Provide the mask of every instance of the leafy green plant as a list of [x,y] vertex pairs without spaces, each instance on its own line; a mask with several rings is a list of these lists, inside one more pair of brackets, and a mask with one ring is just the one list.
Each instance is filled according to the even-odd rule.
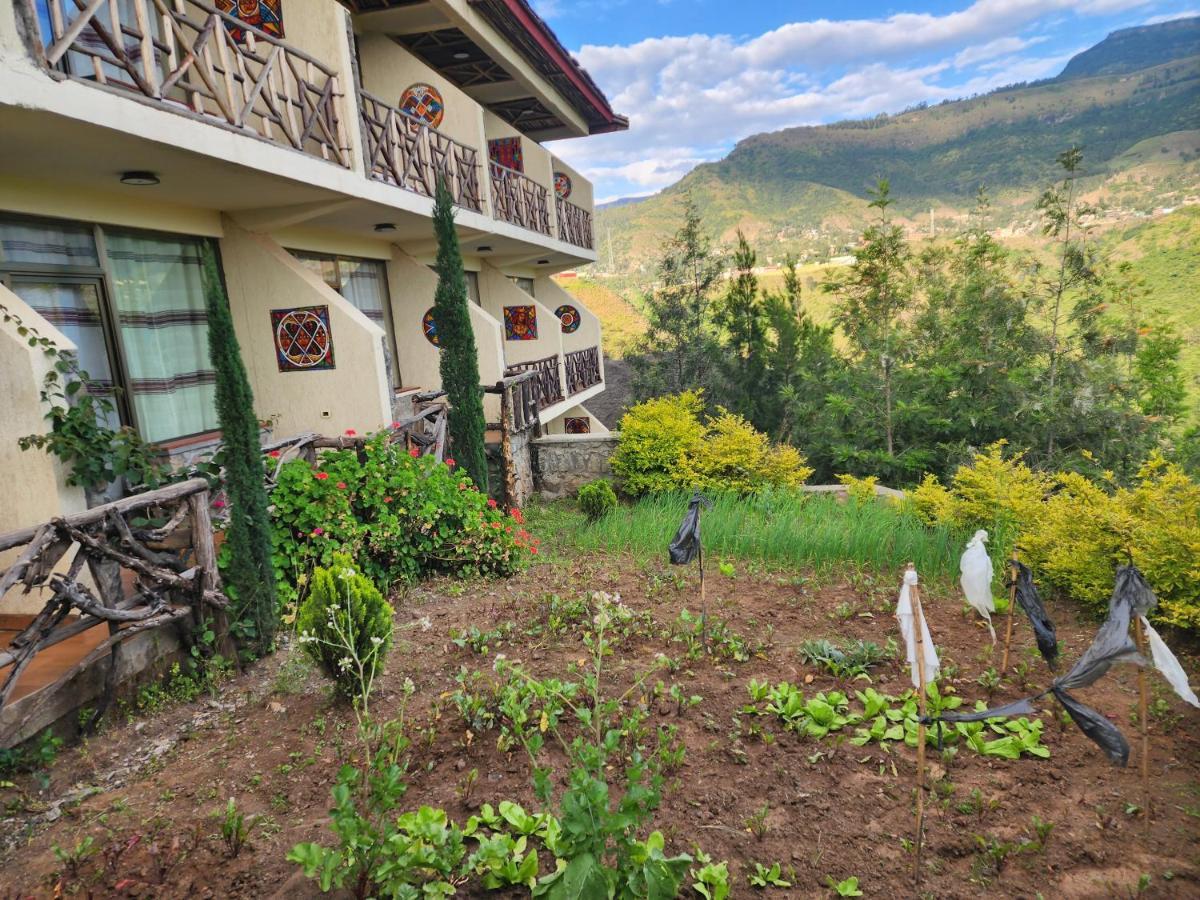
[[335,554],[332,569],[317,568],[314,572],[312,590],[298,611],[297,626],[300,641],[312,658],[335,683],[340,694],[365,707],[375,676],[381,668],[392,639],[394,611],[371,582],[356,570],[349,556]]
[[695,891],[707,900],[724,900],[729,896],[731,889],[727,862],[714,863],[705,855],[696,860],[702,864],[699,868],[692,870],[691,876],[696,879],[692,886]]
[[754,862],[755,871],[748,874],[748,882],[753,887],[765,888],[772,887],[792,887],[792,882],[783,879],[780,863],[775,863],[768,867],[758,862]]
[[853,678],[866,675],[869,669],[887,659],[887,651],[876,643],[859,639],[849,642],[842,646],[826,639],[804,641],[798,651],[801,657],[807,663],[821,666],[832,675],[841,678]]
[[51,847],[55,857],[63,866],[68,877],[74,879],[79,877],[82,864],[98,853],[100,849],[97,845],[94,836],[86,835],[78,840],[72,847],[63,848],[56,844]]
[[617,506],[617,498],[610,482],[605,479],[598,479],[581,486],[578,491],[577,496],[579,507],[592,522],[601,518]]
[[245,845],[249,835],[260,822],[260,817],[256,816],[247,820],[243,812],[238,809],[235,799],[230,797],[224,810],[224,815],[221,824],[221,836],[229,856],[233,858],[237,857]]
[[859,879],[855,876],[850,876],[840,882],[836,882],[831,876],[827,876],[827,883],[837,896],[842,897],[852,897],[863,896],[863,892],[859,888]]
[[20,773],[33,772],[48,769],[53,765],[64,741],[48,729],[26,743],[12,748],[0,749],[0,777],[7,777]]

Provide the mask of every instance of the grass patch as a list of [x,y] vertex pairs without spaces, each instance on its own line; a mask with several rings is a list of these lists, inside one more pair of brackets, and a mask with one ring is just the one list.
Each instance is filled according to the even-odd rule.
[[[957,573],[957,561],[967,536],[960,530],[944,526],[928,528],[909,513],[884,502],[841,502],[828,495],[767,494],[749,499],[730,495],[715,498],[713,507],[703,513],[702,532],[706,554],[714,563],[721,557],[756,559],[785,566],[830,569],[851,565],[889,572],[911,560],[926,580],[949,578]],[[535,508],[531,524],[537,533],[580,550],[624,551],[641,558],[666,557],[666,547],[677,529],[687,506],[687,495],[675,494],[645,497],[633,504],[616,508],[592,524],[571,504],[561,503]]]

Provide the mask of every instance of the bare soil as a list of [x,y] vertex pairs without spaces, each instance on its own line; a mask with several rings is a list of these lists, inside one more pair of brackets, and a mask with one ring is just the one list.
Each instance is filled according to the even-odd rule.
[[[339,766],[355,752],[353,716],[332,699],[321,676],[296,664],[299,654],[286,649],[222,684],[218,694],[116,725],[61,756],[44,791],[30,777],[0,795],[10,811],[0,826],[0,897],[309,897],[318,892],[284,856],[297,841],[328,841],[329,791]],[[795,886],[774,896],[830,897],[826,880],[856,875],[865,896],[915,896],[912,853],[915,751],[900,744],[862,746],[798,737],[773,719],[738,717],[750,679],[797,682],[806,691],[856,688],[802,662],[795,648],[809,638],[900,639],[891,611],[898,579],[817,580],[739,565],[736,576],[709,575],[710,611],[764,650],[746,663],[705,656],[659,676],[704,700],[681,713],[670,704],[655,703],[652,720],[678,726],[687,750],[684,766],[671,776],[655,821],[671,851],[703,850],[730,863],[734,898],[756,893],[745,881],[755,862],[781,863]],[[937,897],[1200,897],[1200,769],[1199,712],[1179,702],[1152,672],[1152,698],[1165,697],[1170,711],[1152,718],[1150,749],[1151,817],[1144,818],[1138,733],[1130,718],[1137,704],[1136,669],[1124,665],[1079,697],[1113,718],[1134,747],[1129,769],[1116,769],[1048,700],[1039,705],[1051,758],[987,759],[964,748],[948,764],[932,750],[922,894]],[[658,628],[623,639],[606,677],[625,684],[662,652],[680,658],[683,647],[662,637],[684,607],[699,607],[695,573],[600,554],[536,566],[522,576],[499,582],[428,582],[395,597],[401,632],[372,704],[376,716],[395,714],[406,677],[417,685],[407,713],[413,744],[407,806],[440,805],[460,824],[483,803],[512,799],[536,809],[525,754],[497,752],[494,734],[469,735],[449,696],[461,666],[490,672],[496,651],[521,660],[538,675],[563,675],[567,662],[586,655],[576,629],[556,637],[524,633],[545,620],[547,595],[574,597],[592,590],[619,592],[627,605],[650,614]],[[953,685],[969,704],[987,696],[975,680],[989,664],[999,666],[985,631],[949,590],[926,592],[926,615]],[[991,699],[993,705],[1028,693],[1050,680],[1026,625],[1018,617],[1013,658],[1027,666],[1027,688],[1010,677]],[[1049,603],[1067,665],[1087,646],[1097,625],[1066,603]],[[220,838],[220,817],[230,796],[247,814],[264,816],[240,854],[231,859]],[[980,851],[980,841],[1017,842],[1034,839],[1033,816],[1055,825],[1042,853],[1027,848],[990,867]],[[483,655],[451,643],[452,629],[489,628],[514,622],[513,636]],[[872,670],[874,687],[885,693],[901,694],[909,677],[893,659]],[[54,854],[89,836],[101,850],[72,871]],[[775,735],[770,743],[747,734],[751,720]],[[765,806],[762,828],[750,825]]]

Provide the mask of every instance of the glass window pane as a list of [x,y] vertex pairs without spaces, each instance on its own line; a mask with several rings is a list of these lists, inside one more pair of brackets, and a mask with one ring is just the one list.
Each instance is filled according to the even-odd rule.
[[313,254],[308,254],[297,251],[292,251],[292,255],[306,267],[319,276],[329,287],[340,292],[341,286],[337,262],[334,258]]
[[469,299],[477,305],[481,305],[481,297],[479,285],[479,276],[477,272],[471,271],[465,271]]
[[511,281],[515,284],[523,291],[533,298],[534,295],[534,281],[532,278],[519,276],[508,276]]
[[208,327],[202,278],[201,243],[199,239],[154,237],[118,232],[106,233],[107,251],[113,283],[113,302],[129,381],[127,388],[142,436],[148,441],[162,441],[217,429],[215,378],[208,354]]
[[66,223],[25,222],[18,220],[0,220],[0,266],[16,264],[90,267],[95,269],[99,264],[91,226]]
[[387,336],[384,345],[393,387],[401,385],[398,362],[395,351],[395,339],[388,292],[386,263],[381,261],[343,257],[339,257],[338,262],[342,281],[341,290],[342,295],[374,322],[384,329]]
[[118,428],[121,424],[115,405],[114,380],[101,319],[98,284],[61,282],[48,279],[14,278],[11,285],[13,291],[76,345],[76,358],[80,368],[87,376],[88,389],[95,395],[106,397],[115,407],[105,417],[105,424],[112,428]]

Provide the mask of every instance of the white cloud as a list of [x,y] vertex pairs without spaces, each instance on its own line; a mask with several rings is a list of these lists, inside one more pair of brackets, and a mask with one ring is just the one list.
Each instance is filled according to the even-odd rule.
[[584,45],[576,55],[608,94],[615,110],[630,115],[630,132],[557,143],[553,149],[597,182],[600,193],[616,196],[668,186],[699,162],[720,158],[740,139],[757,132],[895,111],[921,101],[936,102],[992,89],[999,85],[1053,75],[1067,59],[1060,51],[1040,59],[1019,55],[1048,38],[1021,34],[1057,16],[1066,16],[1065,28],[1075,16],[1107,14],[1146,6],[1150,0],[978,0],[964,9],[942,15],[903,12],[879,19],[820,20],[790,23],[757,36],[742,37],[700,34],[648,38],[629,45]]
[[1189,9],[1176,12],[1152,16],[1142,22],[1146,25],[1157,24],[1169,21],[1200,16],[1200,9],[1194,8]]

